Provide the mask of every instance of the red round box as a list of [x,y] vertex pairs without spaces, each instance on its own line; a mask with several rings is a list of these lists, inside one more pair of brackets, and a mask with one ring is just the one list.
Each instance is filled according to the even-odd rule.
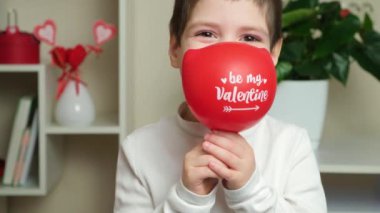
[[37,40],[33,34],[22,32],[21,33],[16,25],[12,27],[8,27],[5,31],[0,33],[0,64],[36,64],[40,63],[40,41]]

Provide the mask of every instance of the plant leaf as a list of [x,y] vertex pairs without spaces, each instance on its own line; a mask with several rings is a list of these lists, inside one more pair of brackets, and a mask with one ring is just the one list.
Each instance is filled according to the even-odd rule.
[[375,45],[373,44],[380,43],[380,34],[378,32],[371,30],[373,31],[369,31],[362,33],[361,34],[362,39],[364,43],[368,46]]
[[368,31],[370,32],[363,33],[362,36],[363,43],[366,54],[372,61],[380,63],[380,35],[378,32],[374,31]]
[[316,50],[313,56],[313,59],[323,58],[324,57],[331,54],[344,44],[348,43],[354,39],[354,35],[359,31],[360,27],[360,20],[355,16],[349,14],[344,20],[337,22],[330,26],[322,36],[322,38],[318,41]]
[[[355,46],[351,52],[352,57],[357,61],[362,68],[366,70],[376,78],[380,81],[380,61],[378,60],[373,60],[373,58],[379,58],[380,56],[380,49],[374,51],[373,49],[368,50],[365,46],[357,41],[356,40],[355,45]],[[372,55],[376,55],[375,57]]]
[[319,19],[318,17],[319,24],[318,29],[319,29],[323,32],[325,32],[332,28],[335,23],[341,20],[340,14],[341,8],[340,2],[332,1],[334,2],[324,2],[320,4],[318,9]]
[[315,61],[307,60],[300,64],[294,67],[294,68],[298,75],[305,77],[307,77],[310,79],[328,79],[329,76],[324,69],[325,62],[323,60],[319,60]]
[[291,63],[284,61],[279,61],[276,67],[277,75],[277,81],[280,82],[286,79],[290,74],[293,68],[293,65],[292,67]]
[[291,11],[282,14],[282,28],[284,29],[290,26],[300,22],[304,21],[313,17],[316,15],[316,11],[313,9],[299,9]]
[[287,34],[286,38],[287,37],[290,37],[295,36],[304,37],[311,36],[312,29],[313,29],[317,28],[315,20],[311,19],[310,19],[303,21],[296,24],[290,27],[283,30],[283,32]]
[[319,0],[290,0],[284,9],[285,12],[298,9],[305,8],[312,8],[316,7],[319,3]]
[[339,18],[340,13],[339,12],[341,11],[341,7],[340,2],[334,1],[330,2],[324,2],[319,5],[319,9],[318,11],[321,16],[322,14],[322,18],[323,25],[333,22],[335,19]]
[[369,15],[367,14],[369,13],[366,13],[364,19],[363,25],[363,29],[366,31],[373,31],[373,23]]
[[284,42],[284,44],[281,53],[280,58],[283,60],[294,62],[300,61],[302,57],[305,53],[306,49],[306,43],[303,41],[299,39],[297,40]]
[[349,69],[349,58],[348,54],[343,54],[333,53],[332,58],[332,66],[329,67],[327,66],[324,68],[333,76],[344,85],[346,85],[348,79]]

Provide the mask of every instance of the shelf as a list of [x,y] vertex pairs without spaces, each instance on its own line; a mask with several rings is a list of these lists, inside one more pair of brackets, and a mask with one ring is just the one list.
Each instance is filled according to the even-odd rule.
[[380,140],[377,138],[353,137],[351,138],[342,139],[331,141],[323,141],[319,149],[316,154],[318,160],[321,173],[350,174],[380,174]]
[[351,187],[346,186],[342,187],[330,185],[326,189],[326,194],[328,209],[328,213],[376,213],[380,212],[380,192],[368,186],[366,187],[361,186]]
[[88,127],[69,127],[61,126],[55,123],[51,123],[47,126],[46,131],[47,134],[52,135],[78,134],[119,134],[119,130],[118,119],[116,114],[107,115],[109,114],[105,115],[97,115],[96,119],[92,125]]
[[0,73],[4,73],[25,72],[30,72],[34,73],[38,72],[44,68],[44,65],[40,64],[32,64],[30,65],[0,65]]
[[41,189],[38,185],[38,181],[35,179],[31,179],[30,181],[29,179],[25,186],[19,187],[4,186],[0,186],[0,196],[32,196],[41,195],[45,194],[44,190]]

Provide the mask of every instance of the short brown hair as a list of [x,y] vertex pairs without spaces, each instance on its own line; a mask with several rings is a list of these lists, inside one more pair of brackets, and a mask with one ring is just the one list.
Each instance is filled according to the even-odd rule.
[[[269,30],[270,36],[271,50],[274,45],[282,36],[282,27],[281,23],[282,19],[282,0],[251,0],[255,3],[266,10],[266,15],[267,23]],[[174,4],[173,14],[170,21],[170,34],[175,37],[176,40],[179,45],[186,26],[189,19],[192,11],[196,4],[200,0],[175,0],[175,6]]]

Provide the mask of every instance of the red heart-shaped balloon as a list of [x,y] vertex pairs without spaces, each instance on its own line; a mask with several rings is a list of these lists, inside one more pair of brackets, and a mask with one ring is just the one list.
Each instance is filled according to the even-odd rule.
[[83,45],[78,45],[73,49],[67,49],[66,53],[67,57],[67,61],[71,66],[71,71],[73,71],[77,70],[77,69],[87,56],[87,52]]
[[185,97],[190,109],[196,118],[211,129],[235,132],[239,132],[253,126],[262,119],[269,110],[273,102],[275,95],[277,82],[275,68],[271,56],[267,50],[262,48],[257,48],[247,44],[228,42],[213,45],[200,49],[188,50],[185,54],[182,65],[182,81]]

